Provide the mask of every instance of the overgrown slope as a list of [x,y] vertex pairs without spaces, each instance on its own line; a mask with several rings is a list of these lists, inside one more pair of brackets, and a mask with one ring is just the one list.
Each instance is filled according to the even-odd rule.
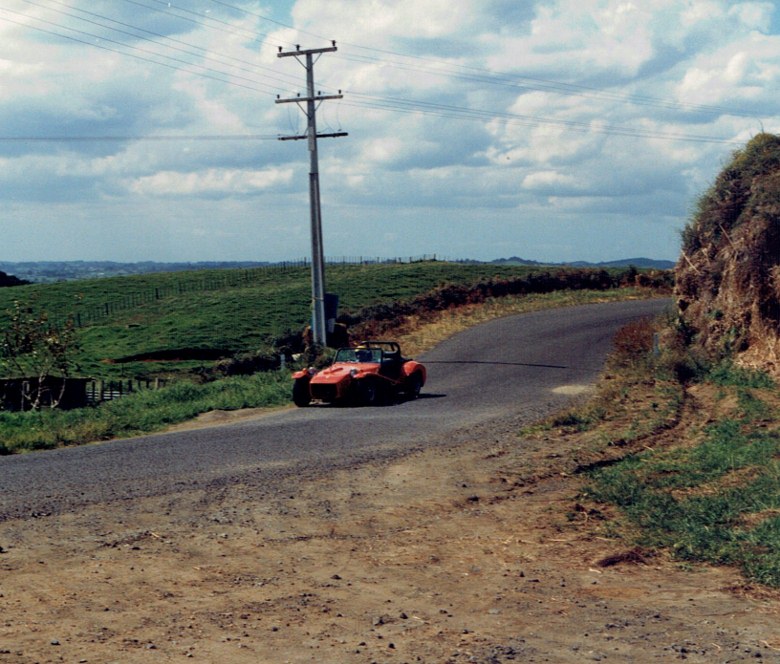
[[692,341],[711,357],[726,357],[735,352],[742,363],[780,374],[780,206],[780,137],[762,132],[737,153],[718,176],[714,184],[700,199],[696,213],[683,234],[682,254],[675,271],[677,301],[682,320]]

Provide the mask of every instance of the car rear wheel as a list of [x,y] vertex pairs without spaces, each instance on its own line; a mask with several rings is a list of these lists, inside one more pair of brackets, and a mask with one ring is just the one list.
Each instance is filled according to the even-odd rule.
[[413,400],[418,398],[422,388],[423,384],[422,378],[419,373],[414,373],[407,381],[404,391],[408,400]]

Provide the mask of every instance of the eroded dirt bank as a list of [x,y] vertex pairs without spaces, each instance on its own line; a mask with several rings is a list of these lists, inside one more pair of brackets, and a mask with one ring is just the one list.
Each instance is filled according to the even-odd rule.
[[0,523],[0,662],[479,662],[686,661],[699,662],[780,661],[780,602],[777,594],[746,587],[734,571],[701,567],[689,570],[662,558],[628,560],[605,567],[599,561],[627,550],[624,542],[599,536],[587,514],[577,511],[577,484],[561,440],[521,441],[509,432],[481,432],[480,439],[457,447],[435,449],[395,461],[304,480],[283,495],[266,496],[260,488],[236,484],[209,494],[200,492],[91,509],[75,514]]

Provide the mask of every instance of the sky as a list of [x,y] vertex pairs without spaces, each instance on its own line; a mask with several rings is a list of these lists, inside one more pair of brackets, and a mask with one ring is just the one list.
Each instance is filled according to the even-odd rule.
[[297,49],[338,48],[313,56],[315,88],[328,98],[317,103],[317,132],[349,134],[317,140],[324,252],[327,257],[417,257],[487,260],[515,256],[544,262],[605,261],[637,257],[678,260],[681,233],[699,199],[734,153],[761,130],[780,134],[780,10],[773,1],[673,0],[299,0],[0,0],[0,261],[291,261],[310,255],[309,154],[307,140],[278,140],[307,132],[305,108],[277,101],[306,95],[306,61],[277,55]]

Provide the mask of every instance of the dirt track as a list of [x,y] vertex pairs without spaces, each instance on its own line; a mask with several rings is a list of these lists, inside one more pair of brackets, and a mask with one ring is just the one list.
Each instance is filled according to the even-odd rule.
[[512,432],[482,430],[473,442],[453,448],[439,447],[392,462],[368,465],[305,481],[291,495],[268,499],[240,483],[208,495],[202,491],[85,510],[75,514],[0,523],[0,662],[428,662],[497,662],[670,661],[713,662],[780,661],[779,596],[744,587],[736,572],[700,567],[689,571],[664,559],[632,559],[604,568],[598,561],[627,551],[623,542],[598,536],[598,526],[575,506],[578,481],[571,477],[565,442],[518,440]]

